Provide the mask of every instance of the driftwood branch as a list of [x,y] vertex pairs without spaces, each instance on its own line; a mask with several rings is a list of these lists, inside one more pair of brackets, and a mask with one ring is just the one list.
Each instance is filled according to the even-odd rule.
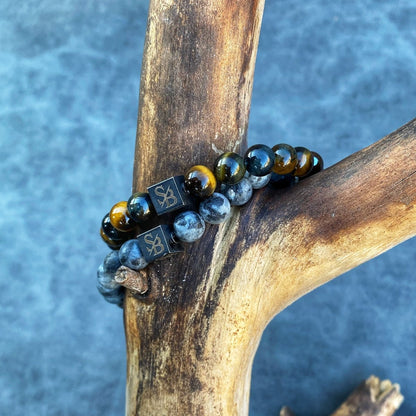
[[[125,306],[125,321],[128,362],[126,414],[131,415],[247,415],[252,361],[264,328],[274,315],[307,292],[414,235],[416,230],[416,160],[410,156],[416,153],[416,120],[382,140],[291,189],[276,192],[270,189],[259,191],[247,206],[235,210],[231,219],[219,227],[209,227],[201,241],[187,247],[185,253],[154,264],[144,272],[150,288],[145,297],[128,292]],[[133,189],[142,191],[155,182],[183,172],[194,163],[211,166],[218,152],[228,150],[241,151],[245,147],[254,65],[264,1],[238,1],[151,0],[142,71]]]
[[[404,399],[400,391],[400,386],[397,384],[393,384],[388,380],[381,380],[374,376],[370,376],[367,380],[363,381],[351,394],[346,400],[331,416],[392,416],[400,407]],[[296,416],[294,412],[288,407],[283,407],[278,415],[283,416]]]

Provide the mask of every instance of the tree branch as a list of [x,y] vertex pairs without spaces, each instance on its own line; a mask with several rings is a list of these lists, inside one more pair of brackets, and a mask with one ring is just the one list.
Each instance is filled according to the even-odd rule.
[[[416,227],[415,199],[416,161],[412,156],[416,151],[416,122],[413,121],[383,140],[290,189],[282,191],[267,189],[258,192],[247,206],[235,210],[231,219],[220,227],[210,226],[200,241],[187,247],[186,252],[150,266],[143,272],[151,285],[146,297],[129,292],[124,306],[128,362],[126,414],[131,415],[247,415],[252,361],[264,328],[273,316],[303,294],[414,235]],[[175,174],[182,174],[193,164],[212,165],[218,151],[244,150],[255,58],[264,1],[151,0],[142,71],[133,189],[143,191],[148,186]]]

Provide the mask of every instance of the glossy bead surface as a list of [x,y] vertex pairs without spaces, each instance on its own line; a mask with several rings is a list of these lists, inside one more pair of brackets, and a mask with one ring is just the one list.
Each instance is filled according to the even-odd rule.
[[204,198],[208,197],[213,194],[216,188],[217,184],[216,179],[212,171],[206,167],[202,165],[197,165],[192,167],[186,172],[185,177],[185,189],[193,195],[200,198]]
[[143,223],[150,219],[155,213],[155,211],[149,195],[148,193],[137,192],[137,193],[132,194],[127,203],[127,212],[128,216],[138,223]]
[[274,165],[275,161],[275,155],[273,151],[270,147],[261,144],[257,144],[249,148],[245,154],[244,159],[244,163],[247,171],[252,175],[260,177],[266,175],[270,173]]
[[275,161],[274,165],[272,169],[273,172],[281,175],[288,174],[294,171],[296,167],[297,161],[296,150],[292,146],[285,144],[276,144],[272,149],[275,155]]
[[136,239],[132,239],[125,242],[121,247],[119,251],[119,259],[121,264],[134,270],[140,270],[144,268],[148,265],[148,262],[146,261],[140,248],[139,241]]
[[123,241],[116,241],[112,240],[107,236],[103,230],[103,228],[100,228],[100,235],[103,241],[107,244],[110,249],[114,250],[118,250],[121,246],[123,243]]
[[222,192],[227,198],[230,202],[231,205],[236,206],[241,206],[248,202],[252,196],[253,190],[252,186],[250,182],[247,178],[243,178],[241,181],[236,184],[231,185],[227,185],[222,188]]
[[312,152],[308,149],[304,147],[297,147],[295,148],[297,155],[297,162],[296,167],[293,173],[295,176],[299,177],[303,177],[308,175],[311,170],[313,166],[313,157]]
[[250,182],[252,186],[253,189],[260,189],[266,186],[270,181],[272,174],[270,173],[264,176],[260,176],[248,175],[247,178]]
[[115,280],[115,274],[117,270],[121,265],[118,258],[118,252],[114,251],[106,256],[103,262],[99,267],[97,271],[97,289],[107,302],[115,304],[121,306],[124,300],[124,296],[125,290]]
[[275,188],[279,189],[289,187],[295,184],[297,179],[296,177],[295,177],[291,174],[283,175],[279,175],[275,173],[272,173],[270,183],[269,181],[269,186]]
[[222,183],[227,184],[234,184],[240,181],[244,176],[246,170],[244,165],[244,161],[242,157],[235,153],[231,152],[227,152],[218,157],[214,165],[214,173],[217,180]]
[[215,193],[200,204],[199,213],[204,221],[211,224],[219,224],[226,221],[229,217],[231,213],[231,206],[229,200],[225,196],[220,193]]
[[310,175],[316,174],[324,169],[324,162],[322,157],[318,153],[313,151],[312,153],[313,157],[313,166],[309,174]]
[[186,211],[179,214],[175,219],[173,224],[174,232],[175,236],[181,241],[188,243],[194,242],[201,238],[204,233],[205,229],[205,225],[204,221],[200,215],[194,211]]
[[121,232],[114,228],[114,227],[111,223],[109,213],[104,216],[101,225],[102,230],[107,237],[111,240],[115,242],[116,241],[124,241],[125,239],[125,235]]
[[111,223],[116,230],[124,232],[131,231],[135,228],[137,224],[128,216],[127,207],[127,201],[120,201],[111,208],[109,215]]

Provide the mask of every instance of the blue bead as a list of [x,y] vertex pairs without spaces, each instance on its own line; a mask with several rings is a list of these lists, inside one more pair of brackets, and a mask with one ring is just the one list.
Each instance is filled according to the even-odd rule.
[[124,298],[125,289],[121,286],[115,281],[115,272],[121,265],[118,259],[118,253],[119,252],[115,251],[107,255],[103,262],[99,267],[97,271],[97,289],[107,302],[115,304],[122,306]]
[[213,193],[213,195],[201,203],[199,209],[199,213],[205,222],[212,224],[219,224],[225,221],[229,218],[231,211],[231,206],[229,200],[223,195],[219,193]]
[[195,241],[202,237],[205,230],[205,225],[204,221],[200,215],[194,211],[186,211],[179,214],[175,219],[173,225],[175,236],[180,240],[184,242],[190,243]]
[[231,205],[235,206],[239,206],[243,205],[249,201],[252,195],[253,190],[252,186],[250,182],[247,178],[243,178],[241,181],[233,185],[229,185],[222,187],[221,191],[229,200]]
[[145,259],[140,249],[139,242],[137,239],[131,239],[124,243],[121,247],[119,251],[119,259],[121,264],[134,270],[139,270],[145,268],[148,264]]
[[104,270],[108,273],[115,273],[117,270],[121,265],[119,258],[118,251],[112,251],[105,257],[103,262]]
[[265,145],[258,144],[249,148],[246,153],[244,157],[244,162],[246,169],[251,175],[258,176],[262,176],[266,175],[270,173],[274,165],[275,161],[275,155],[272,149]]
[[264,176],[260,176],[248,175],[247,179],[249,180],[254,190],[255,189],[260,189],[266,186],[270,181],[272,174],[270,173]]

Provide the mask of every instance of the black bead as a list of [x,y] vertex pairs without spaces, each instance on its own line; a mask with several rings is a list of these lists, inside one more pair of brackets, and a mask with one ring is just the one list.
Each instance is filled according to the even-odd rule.
[[265,145],[260,144],[256,144],[248,149],[244,157],[244,162],[246,169],[251,175],[256,176],[264,176],[270,173],[274,165],[275,161],[275,155],[272,149]]
[[150,219],[154,215],[155,211],[149,195],[150,194],[138,192],[131,195],[127,203],[127,207],[128,215],[135,221],[139,223],[143,223]]
[[291,174],[281,175],[272,172],[271,181],[270,179],[269,185],[270,187],[277,188],[282,188],[289,187],[295,184],[297,180],[298,179]]
[[125,235],[122,234],[125,234],[119,231],[111,224],[110,219],[109,213],[107,213],[104,217],[101,224],[102,228],[103,231],[106,236],[114,242],[118,242],[125,241],[126,239]]

